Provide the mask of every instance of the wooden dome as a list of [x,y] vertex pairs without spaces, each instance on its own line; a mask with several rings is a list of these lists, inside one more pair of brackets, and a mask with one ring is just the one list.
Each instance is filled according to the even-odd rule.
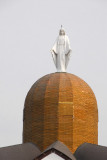
[[73,152],[76,150],[79,145],[85,142],[90,143],[97,144],[98,138],[98,117],[97,104],[95,96],[93,92],[89,86],[83,80],[76,76],[72,74],[66,73],[53,73],[45,76],[41,78],[36,82],[34,84],[31,88],[27,95],[25,102],[24,114],[23,131],[23,142],[32,142],[39,146],[41,150],[45,149],[54,142],[58,140],[62,142]]

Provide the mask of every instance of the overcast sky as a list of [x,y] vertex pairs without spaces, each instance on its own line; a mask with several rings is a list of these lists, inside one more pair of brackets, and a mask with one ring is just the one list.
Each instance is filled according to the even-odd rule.
[[24,101],[27,93],[34,82],[39,78],[45,75],[56,71],[51,55],[50,51],[58,35],[61,23],[63,25],[70,40],[72,50],[72,54],[71,59],[68,66],[68,72],[74,74],[78,76],[84,80],[90,85],[94,92],[98,103],[99,119],[99,144],[107,146],[107,1],[105,0],[0,0],[0,147],[21,143],[22,141],[23,117],[23,111]]

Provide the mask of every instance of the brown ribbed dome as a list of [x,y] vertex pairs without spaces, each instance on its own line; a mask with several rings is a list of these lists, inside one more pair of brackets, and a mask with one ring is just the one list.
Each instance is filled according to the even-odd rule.
[[52,73],[41,78],[33,85],[27,95],[25,102],[24,115],[23,138],[23,142],[33,142],[37,144],[40,148],[42,150],[46,149],[49,145],[58,140],[63,142],[73,153],[79,145],[85,142],[97,144],[98,138],[98,116],[97,105],[95,97],[93,92],[89,86],[83,80],[76,76],[72,74],[66,73]]

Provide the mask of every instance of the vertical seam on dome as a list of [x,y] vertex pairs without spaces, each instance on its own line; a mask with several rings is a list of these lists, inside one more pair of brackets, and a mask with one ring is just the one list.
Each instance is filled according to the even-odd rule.
[[[42,78],[46,78],[45,77],[48,76],[48,80],[46,79],[48,84],[51,74],[49,74],[47,75],[43,77],[42,76],[41,79],[42,81]],[[44,146],[43,142],[44,144],[43,140],[41,145],[40,143],[40,145],[42,149],[42,151]],[[47,85],[45,85],[44,95],[45,97],[46,89]],[[44,122],[43,124],[42,128],[43,126],[42,132],[44,132]],[[43,103],[44,105],[45,103],[45,99],[43,99]],[[44,112],[44,106],[43,104],[43,109],[42,107],[43,110],[43,114]],[[42,137],[43,135],[42,139],[43,138],[44,141],[44,135],[43,133]],[[44,121],[44,114],[43,115],[43,123]],[[40,83],[42,82],[40,81],[39,81]],[[33,97],[34,99],[34,96]],[[42,101],[42,100],[41,99],[41,101]]]
[[[73,100],[73,89],[72,82],[70,81],[72,81],[70,77],[70,75],[73,75],[68,73],[67,75],[69,79],[71,85],[72,91],[72,102]],[[71,121],[74,121],[74,102],[73,105],[73,114],[72,118],[73,120]],[[73,132],[72,134],[72,151],[74,147],[73,144]],[[72,133],[74,128],[73,127],[74,122],[72,122]]]
[[[51,74],[50,75],[45,88],[44,96],[46,95],[47,87],[50,80],[50,78],[53,73]],[[44,149],[44,133],[43,136],[43,145],[42,143],[43,147],[42,145],[43,148],[41,149]],[[45,106],[45,96],[44,98],[44,105],[43,108]],[[43,123],[44,121],[44,113],[43,115]],[[44,130],[44,122],[43,124],[43,132]]]
[[[26,97],[24,105],[24,111],[23,109],[24,113],[23,115],[24,117],[25,118],[23,122],[23,124],[25,120],[26,121],[25,114],[26,105],[25,107],[26,103],[26,100],[29,93],[32,87],[35,86],[33,89],[33,90],[29,98],[30,99],[30,103],[28,105],[29,107],[30,105],[32,109],[31,101],[32,97],[33,94],[36,87],[36,85],[38,82],[37,80],[32,86],[29,91]],[[25,130],[24,132],[25,128],[23,131],[23,142],[27,141],[25,139],[27,138],[24,138],[24,134]],[[32,113],[31,115],[31,123],[32,121]],[[30,138],[31,139],[32,139],[32,137]],[[24,124],[23,125],[24,127]],[[31,130],[32,132],[32,129]],[[29,138],[28,138],[28,139],[29,139]]]
[[[63,88],[64,87],[65,92],[68,87],[68,91],[69,90],[69,86],[71,83],[70,79],[68,75],[68,73],[60,73],[61,76],[60,77],[59,90],[59,94],[61,90],[60,88],[61,84]],[[65,131],[68,132],[70,131],[65,130],[68,128],[65,127],[63,131],[64,131],[63,135],[62,133],[62,138],[63,142],[67,142],[67,143],[64,143],[70,148],[71,148],[73,143],[73,139],[71,134],[71,143],[72,144],[68,143],[67,139],[67,138],[64,138],[64,133],[66,134]],[[70,99],[69,99],[66,97],[70,95],[67,95],[67,93],[65,93],[65,97],[62,96],[61,100],[60,101],[60,103],[65,104],[66,107],[67,101],[69,105],[70,101],[71,98],[69,97]],[[65,110],[65,112],[63,111],[64,114],[61,116],[66,116],[66,112],[66,111],[70,109],[67,107],[69,107],[68,105],[64,110]],[[72,128],[70,133],[72,134]],[[66,124],[61,124],[64,125],[66,126]],[[62,83],[63,81],[65,83]],[[67,92],[69,93],[71,91]],[[68,80],[67,82],[65,81]],[[64,105],[62,105],[63,106],[64,108]],[[60,94],[59,97],[60,98]],[[68,138],[69,136],[70,136],[69,134]],[[63,80],[64,79],[66,80]],[[62,82],[61,81],[62,79]],[[68,83],[70,84],[67,84]],[[62,118],[63,120],[63,117]]]
[[[60,73],[56,73],[57,72],[51,74],[52,76],[50,78],[47,84],[46,88],[45,92],[46,90],[45,94],[47,92],[47,88],[50,81],[50,79],[51,79],[57,74],[58,74],[58,82],[60,79]],[[58,93],[57,106],[57,113],[56,113],[58,117],[58,107],[59,95],[59,84],[58,86]],[[57,129],[56,140],[58,139],[58,123],[57,125]],[[52,74],[53,74],[54,75],[52,75]],[[53,92],[53,94],[54,94],[54,93]],[[45,105],[45,102],[44,103]],[[50,144],[49,143],[49,145],[50,145]]]

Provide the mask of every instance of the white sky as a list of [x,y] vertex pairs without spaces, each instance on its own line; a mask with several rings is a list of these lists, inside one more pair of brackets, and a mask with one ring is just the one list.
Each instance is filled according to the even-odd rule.
[[68,68],[68,72],[76,75],[82,78],[90,85],[94,92],[96,96],[98,104],[99,116],[99,144],[107,146],[107,1],[105,0],[0,0],[0,147],[5,146],[21,143],[22,141],[22,133],[23,123],[22,118],[24,102],[27,93],[30,88],[35,81],[46,74],[56,71],[51,55],[50,50],[58,35],[59,29],[62,23],[70,40],[72,49],[73,50],[70,62]]
[[52,153],[47,156],[42,159],[44,160],[65,160],[63,158],[54,153]]

